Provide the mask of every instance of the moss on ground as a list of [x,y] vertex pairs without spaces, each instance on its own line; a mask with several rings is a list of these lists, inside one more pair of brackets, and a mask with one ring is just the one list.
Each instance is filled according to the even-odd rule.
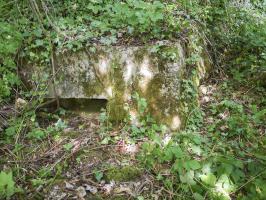
[[94,196],[96,195],[90,195],[85,199],[88,200],[104,200],[104,198],[99,195]]
[[115,196],[110,199],[112,200],[122,200],[129,199],[127,197],[123,196]]
[[105,176],[108,181],[114,180],[115,181],[124,182],[134,180],[140,176],[141,174],[141,170],[138,168],[131,166],[126,166],[121,168],[117,167],[113,167],[107,170],[107,172]]

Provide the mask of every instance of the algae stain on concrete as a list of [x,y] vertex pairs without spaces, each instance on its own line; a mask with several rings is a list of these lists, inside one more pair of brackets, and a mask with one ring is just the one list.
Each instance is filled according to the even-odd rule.
[[124,80],[123,73],[124,63],[119,59],[118,55],[114,55],[116,56],[111,60],[111,68],[109,76],[112,78],[110,86],[108,86],[112,88],[112,97],[108,99],[107,109],[109,116],[110,120],[118,122],[118,121],[122,121],[126,117],[127,113],[124,107],[125,102],[124,97],[124,93],[126,89],[126,85]]

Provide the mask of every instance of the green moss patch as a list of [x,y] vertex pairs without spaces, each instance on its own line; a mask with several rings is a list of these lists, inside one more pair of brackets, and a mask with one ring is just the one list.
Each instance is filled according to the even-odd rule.
[[141,170],[132,166],[126,166],[121,168],[115,167],[109,168],[106,174],[106,178],[108,181],[115,180],[113,181],[124,182],[134,180],[140,176],[141,174]]

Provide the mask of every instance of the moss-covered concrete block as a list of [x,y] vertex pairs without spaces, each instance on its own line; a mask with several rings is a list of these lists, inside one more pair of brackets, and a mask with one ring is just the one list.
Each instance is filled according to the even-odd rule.
[[[107,109],[110,119],[114,121],[119,121],[131,114],[135,119],[139,115],[136,103],[132,97],[136,93],[146,100],[148,104],[147,113],[150,113],[158,123],[165,124],[169,126],[172,130],[177,130],[182,126],[183,116],[181,112],[184,112],[180,109],[181,93],[181,82],[189,71],[186,65],[186,48],[179,42],[176,43],[140,46],[98,46],[92,51],[85,49],[75,52],[70,52],[60,53],[55,56],[56,72],[56,84],[54,88],[52,84],[49,85],[48,97],[55,97],[56,95],[63,99],[73,98],[92,99],[104,99],[108,100]],[[205,75],[204,62],[202,59],[196,67],[198,75],[194,77],[194,82],[197,87],[200,80]]]

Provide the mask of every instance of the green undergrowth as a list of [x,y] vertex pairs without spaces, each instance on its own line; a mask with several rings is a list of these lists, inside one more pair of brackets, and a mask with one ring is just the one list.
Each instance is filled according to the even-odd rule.
[[[15,199],[24,199],[26,195],[45,185],[48,192],[55,180],[62,178],[63,171],[70,168],[68,163],[72,159],[78,163],[82,161],[82,155],[79,159],[71,156],[74,147],[71,141],[78,132],[71,132],[68,138],[64,132],[68,125],[63,119],[66,111],[60,110],[53,114],[49,113],[41,120],[38,106],[43,103],[47,88],[47,82],[53,76],[31,77],[27,81],[37,87],[29,91],[19,78],[19,72],[28,64],[35,64],[46,71],[52,71],[54,55],[66,51],[77,51],[85,47],[90,51],[95,52],[94,45],[138,45],[168,40],[173,41],[179,40],[183,42],[188,56],[186,63],[189,74],[181,84],[183,94],[180,98],[183,114],[187,117],[182,131],[171,133],[162,125],[157,123],[147,111],[148,101],[135,94],[134,100],[141,115],[139,125],[129,125],[130,116],[118,116],[125,119],[120,133],[130,136],[130,142],[134,144],[138,141],[148,139],[142,146],[138,156],[142,168],[148,169],[165,193],[165,199],[211,199],[266,200],[266,162],[265,153],[266,149],[265,126],[266,117],[265,86],[266,36],[265,1],[255,0],[244,3],[226,0],[208,1],[157,1],[129,0],[121,1],[113,0],[73,1],[69,0],[61,1],[12,1],[0,0],[0,119],[7,122],[0,135],[0,198],[9,199],[16,194]],[[212,99],[199,107],[199,90],[192,86],[200,80],[194,75],[195,64],[202,55],[202,47],[200,43],[207,47],[211,58],[214,72],[220,72],[212,76],[210,84],[214,89],[206,98]],[[111,137],[110,133],[115,129],[108,120],[108,113],[104,112],[100,114],[100,125],[99,136],[101,145],[115,144],[121,136]],[[20,97],[25,99],[26,105],[10,119],[6,118],[6,105],[14,103]],[[46,154],[50,147],[62,138],[65,139],[56,158]],[[114,168],[111,172],[121,180],[125,180]],[[170,52],[162,56],[170,60],[175,56]],[[36,192],[36,197],[43,199],[43,194]],[[100,180],[103,174],[94,172]],[[120,77],[120,72],[114,71]]]
[[176,134],[171,135],[171,139],[166,144],[163,137],[158,137],[158,133],[149,138],[153,140],[143,144],[140,159],[144,165],[152,171],[165,188],[173,192],[182,199],[265,199],[266,167],[264,152],[265,152],[265,122],[266,116],[265,89],[260,87],[256,87],[251,91],[243,91],[245,84],[241,81],[233,79],[229,79],[217,85],[217,89],[214,94],[214,103],[209,103],[200,109],[201,115],[200,122],[194,117],[188,123],[185,130]]
[[[172,191],[177,198],[184,199],[264,199],[266,196],[265,190],[266,166],[264,153],[266,140],[265,135],[266,104],[265,99],[265,87],[251,85],[249,89],[245,79],[233,78],[237,75],[234,71],[228,73],[231,78],[226,79],[218,84],[210,84],[214,90],[209,96],[213,101],[205,103],[199,107],[199,102],[195,103],[195,108],[187,120],[185,128],[181,131],[167,135],[163,126],[157,124],[145,111],[147,107],[147,102],[136,95],[135,99],[138,103],[138,108],[143,115],[138,126],[133,125],[124,127],[133,138],[139,138],[148,137],[149,141],[142,144],[141,152],[138,157],[144,168],[149,169],[154,175],[159,183],[169,191]],[[197,90],[189,89],[189,82],[187,82],[187,95],[195,95],[199,98]]]
[[[147,105],[147,101],[136,94],[134,99],[137,103],[140,116],[140,123],[136,125],[125,124],[122,129],[127,132],[134,140],[147,137],[149,140],[143,143],[138,157],[140,164],[139,168],[145,168],[152,173],[154,177],[163,188],[174,193],[172,198],[185,199],[203,199],[218,200],[237,199],[241,200],[256,199],[261,200],[266,198],[265,188],[266,178],[266,166],[264,153],[266,149],[265,127],[266,113],[265,89],[259,85],[255,85],[252,80],[239,79],[238,74],[234,70],[226,73],[230,77],[216,84],[206,80],[203,84],[209,87],[212,92],[205,94],[200,94],[198,90],[191,88],[189,80],[184,82],[184,88],[185,96],[194,95],[202,101],[206,96],[212,100],[208,102],[195,102],[193,109],[190,111],[183,130],[175,133],[167,134],[167,129],[162,125],[157,124],[146,112]],[[108,118],[106,114],[102,113],[102,122],[103,140],[109,137],[108,132],[112,130],[112,125],[107,126]],[[122,180],[122,174],[111,174],[115,177],[118,176],[118,180]],[[112,140],[105,140],[111,143]]]

